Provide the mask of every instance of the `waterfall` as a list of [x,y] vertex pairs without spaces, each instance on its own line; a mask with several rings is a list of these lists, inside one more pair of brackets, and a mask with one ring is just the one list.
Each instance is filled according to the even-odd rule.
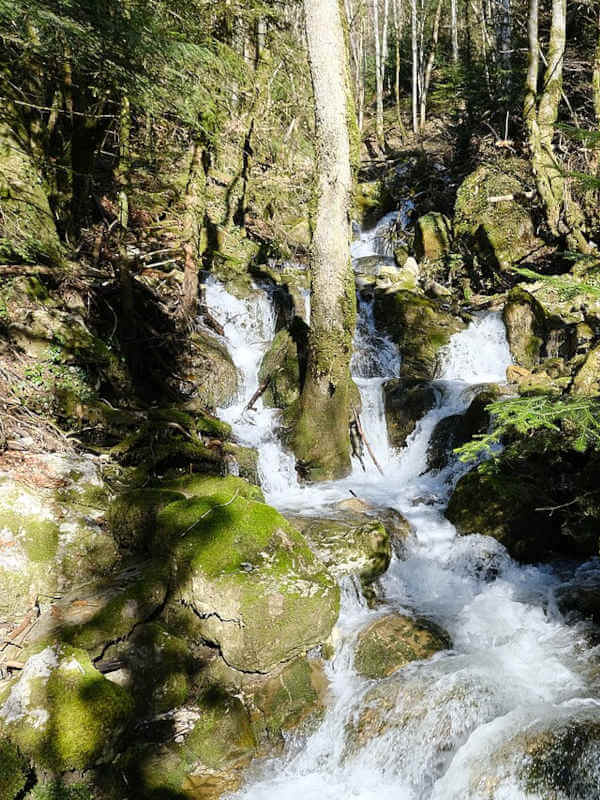
[[[385,471],[382,477],[371,464],[354,463],[350,477],[314,486],[299,486],[292,459],[275,436],[278,413],[258,401],[254,413],[243,410],[258,385],[256,373],[276,326],[268,296],[262,291],[242,301],[231,297],[216,281],[208,281],[207,302],[225,329],[225,339],[243,379],[239,397],[233,405],[220,411],[242,442],[258,448],[261,477],[268,501],[285,512],[329,514],[333,504],[353,493],[377,506],[397,508],[412,523],[416,536],[403,560],[395,558],[382,581],[385,603],[374,610],[368,609],[350,581],[343,583],[336,653],[326,669],[330,684],[330,701],[324,719],[310,735],[295,734],[287,740],[284,756],[253,764],[238,800],[457,800],[549,800],[523,781],[531,756],[527,737],[550,736],[553,730],[571,730],[581,721],[600,726],[599,678],[582,628],[567,625],[556,608],[555,593],[572,575],[572,569],[517,565],[498,541],[478,534],[460,538],[443,513],[453,487],[466,467],[452,458],[447,468],[435,473],[427,470],[427,450],[433,430],[441,419],[466,410],[481,384],[502,382],[511,360],[501,316],[495,312],[479,315],[442,350],[436,406],[423,417],[403,449],[396,452],[387,442],[382,383],[399,374],[400,360],[394,344],[375,329],[371,300],[360,299],[352,371],[361,394],[363,427]],[[360,677],[352,666],[358,632],[383,613],[416,613],[442,626],[451,636],[452,648],[428,660],[413,663],[380,682]],[[591,800],[600,797],[600,753],[584,751],[581,792],[556,794],[555,800]],[[379,712],[382,718],[365,741],[356,733],[362,721]]]

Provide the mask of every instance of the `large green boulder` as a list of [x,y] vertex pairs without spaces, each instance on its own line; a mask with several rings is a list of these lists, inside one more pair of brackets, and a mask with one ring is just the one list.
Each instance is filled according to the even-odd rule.
[[22,672],[9,685],[0,698],[0,730],[3,737],[9,737],[37,767],[57,773],[88,769],[113,757],[115,743],[129,721],[133,710],[133,704],[128,692],[110,682],[94,668],[87,653],[63,644],[46,647],[28,659]]
[[463,320],[449,312],[440,301],[428,298],[411,291],[376,291],[374,309],[375,317],[378,327],[389,335],[398,346],[402,357],[401,377],[431,380],[436,376],[438,351],[448,343],[452,335],[467,327]]
[[[455,205],[454,227],[456,238],[462,238],[483,263],[485,271],[506,270],[529,255],[539,250],[543,243],[536,237],[534,225],[528,201],[523,198],[522,176],[529,172],[528,165],[522,161],[512,159],[504,162],[501,166],[482,164],[464,180],[458,190]],[[509,199],[499,200],[502,196]]]
[[539,362],[546,331],[545,315],[542,307],[533,295],[521,287],[516,287],[509,292],[503,311],[503,319],[506,329],[508,342],[512,356],[516,364],[527,369],[533,369]]
[[451,646],[449,638],[439,627],[426,620],[421,620],[397,614],[390,614],[373,622],[359,634],[356,651],[354,665],[358,673],[371,679],[378,679],[387,677],[410,662],[429,658],[436,653]]
[[452,237],[452,231],[450,222],[444,214],[437,212],[431,212],[417,219],[415,227],[414,247],[416,256],[419,261],[426,259],[432,261],[442,258],[450,252]]
[[188,368],[185,375],[186,379],[195,385],[198,401],[206,408],[213,409],[229,405],[236,396],[239,380],[237,370],[224,344],[215,337],[203,330],[196,330],[190,338],[190,355]]
[[30,770],[28,762],[19,750],[9,739],[6,738],[0,742],[0,800],[14,800],[21,795],[28,781]]
[[304,653],[326,640],[337,618],[339,593],[335,582],[311,551],[302,535],[274,509],[254,499],[256,489],[241,479],[231,477],[226,479],[206,479],[203,494],[170,504],[160,512],[152,547],[156,556],[171,565],[171,601],[166,613],[171,625],[180,625],[182,634],[217,645],[227,665],[244,671],[268,672],[282,662]]
[[62,252],[54,217],[48,201],[48,191],[32,155],[23,144],[27,137],[17,135],[4,121],[0,126],[0,209],[1,213],[0,236],[0,257],[4,263],[23,261],[34,263],[41,261],[54,265],[62,262]]

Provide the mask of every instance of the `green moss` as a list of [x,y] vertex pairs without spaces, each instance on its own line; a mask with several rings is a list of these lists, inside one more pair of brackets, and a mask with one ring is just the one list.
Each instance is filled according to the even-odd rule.
[[27,761],[17,748],[10,740],[5,739],[0,742],[0,800],[14,800],[22,791],[26,785],[30,770]]
[[203,497],[209,498],[217,494],[230,493],[230,496],[236,493],[241,497],[260,502],[264,502],[264,497],[261,489],[257,486],[249,483],[245,480],[234,476],[220,477],[192,474],[161,482],[162,488],[183,494],[186,498]]
[[183,494],[175,491],[160,489],[139,489],[125,492],[112,500],[108,509],[107,520],[112,534],[120,547],[127,549],[139,549],[145,547],[154,532],[158,513],[167,505],[183,498]]
[[300,373],[297,348],[290,334],[286,329],[282,329],[276,335],[262,362],[259,372],[259,380],[261,384],[268,379],[270,379],[269,385],[264,393],[263,398],[266,405],[283,409],[287,408],[298,399],[300,388]]
[[59,535],[59,526],[51,520],[40,520],[33,516],[23,516],[15,512],[5,510],[0,512],[0,529],[8,529],[20,540],[29,560],[36,563],[47,562],[53,558],[57,551]]
[[37,784],[31,792],[27,794],[27,800],[95,800],[98,796],[95,788],[89,784],[85,783],[72,783],[66,784],[62,781],[53,781]]
[[446,216],[438,212],[432,212],[419,218],[416,223],[414,246],[417,260],[427,259],[433,261],[441,258],[450,252],[452,234],[450,222]]

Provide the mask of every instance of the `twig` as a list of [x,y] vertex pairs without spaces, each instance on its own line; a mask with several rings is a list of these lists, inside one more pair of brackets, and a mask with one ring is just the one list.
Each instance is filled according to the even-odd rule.
[[198,520],[196,521],[184,531],[180,536],[183,537],[188,533],[195,527],[205,518],[217,508],[222,508],[228,506],[233,503],[238,496],[240,491],[241,490],[237,489],[232,497],[226,502],[221,504],[217,504],[213,506],[200,516]]
[[273,376],[271,373],[262,384],[258,388],[254,393],[250,399],[244,410],[245,411],[254,410],[254,405],[256,402],[264,393],[269,386],[271,382]]
[[358,432],[366,447],[372,460],[379,472],[382,476],[385,475],[364,433],[361,422],[360,423],[360,418],[355,408],[353,407],[353,411],[355,419],[357,426]]

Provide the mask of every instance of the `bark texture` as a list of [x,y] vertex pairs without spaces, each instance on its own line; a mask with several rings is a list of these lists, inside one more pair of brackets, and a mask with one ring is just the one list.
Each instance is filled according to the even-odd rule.
[[349,370],[356,311],[355,290],[349,255],[350,229],[350,206],[352,182],[348,125],[350,92],[345,41],[339,0],[304,0],[307,39],[315,108],[317,173],[317,199],[311,255],[312,282],[311,297],[311,319],[307,373],[300,400],[299,416],[294,437],[294,445],[300,468],[309,480],[318,480],[347,475],[351,468],[349,428],[352,383]]

